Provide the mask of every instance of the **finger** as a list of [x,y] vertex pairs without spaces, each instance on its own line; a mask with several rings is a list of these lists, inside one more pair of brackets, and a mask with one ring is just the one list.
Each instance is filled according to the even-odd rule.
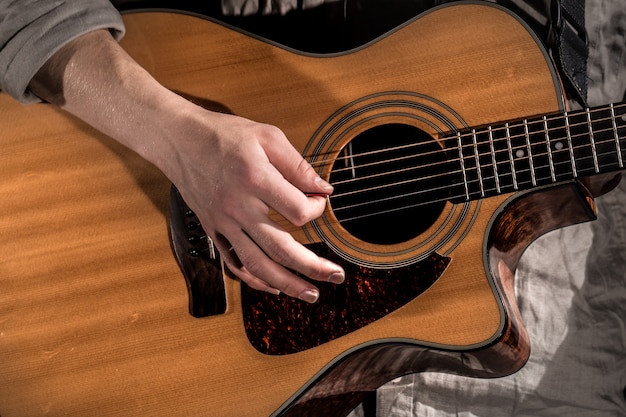
[[248,237],[242,233],[246,237],[233,241],[235,247],[235,251],[239,262],[228,266],[231,271],[247,284],[253,288],[258,289],[264,289],[271,288],[282,292],[291,297],[297,298],[310,303],[316,302],[319,297],[319,290],[313,285],[297,276],[272,260]]
[[327,197],[319,195],[306,195],[288,183],[276,183],[271,192],[261,197],[263,202],[274,210],[295,226],[302,226],[320,217],[325,211],[327,204]]
[[238,257],[234,248],[228,241],[227,239],[220,234],[217,234],[215,239],[213,239],[223,261],[230,271],[252,288],[256,290],[267,292],[276,295],[280,295],[280,290],[272,287],[262,280],[248,273],[241,261]]
[[243,266],[240,262],[232,265],[225,261],[226,264],[229,270],[239,278],[243,282],[251,288],[255,290],[261,291],[269,293],[273,295],[278,295],[282,292],[277,289],[272,287],[262,280],[251,274]]
[[301,226],[321,216],[325,209],[327,201],[326,194],[313,191],[306,194],[295,185],[289,182],[277,168],[272,165],[268,164],[263,174],[257,177],[255,187],[255,193],[259,199],[284,217],[291,223],[297,226]]
[[[344,281],[345,277],[345,272],[340,266],[326,259],[322,258],[298,242],[287,232],[269,218],[265,217],[264,219],[258,219],[246,232],[254,242],[258,244],[264,254],[276,263],[290,270],[296,271],[313,280],[329,282],[338,284]],[[274,283],[268,281],[273,287]]]
[[313,168],[289,142],[281,131],[280,135],[267,142],[262,143],[265,151],[270,161],[287,180],[303,192],[308,194],[325,195],[330,195],[334,189],[329,183],[322,179],[319,175]]

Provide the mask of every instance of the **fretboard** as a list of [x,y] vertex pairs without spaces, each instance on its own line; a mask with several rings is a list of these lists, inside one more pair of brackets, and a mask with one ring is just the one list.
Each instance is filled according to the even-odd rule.
[[626,104],[620,103],[561,114],[554,114],[459,132],[447,140],[456,147],[460,176],[455,192],[456,200],[473,200],[495,195],[534,188],[577,178],[624,169],[626,158]]

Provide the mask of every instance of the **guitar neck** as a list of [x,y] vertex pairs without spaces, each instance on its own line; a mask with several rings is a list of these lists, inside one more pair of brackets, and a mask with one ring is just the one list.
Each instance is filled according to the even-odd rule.
[[606,173],[623,169],[626,158],[626,104],[622,103],[596,107],[562,114],[547,115],[459,132],[447,139],[459,165],[457,179],[452,201],[466,201],[553,184],[577,178]]

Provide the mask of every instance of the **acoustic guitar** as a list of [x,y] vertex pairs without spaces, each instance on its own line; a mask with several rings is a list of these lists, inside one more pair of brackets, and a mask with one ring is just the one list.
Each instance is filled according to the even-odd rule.
[[[322,285],[320,301],[314,305],[251,291],[222,268],[174,189],[170,203],[170,183],[151,164],[81,122],[46,104],[22,106],[1,94],[0,178],[0,416],[206,416],[211,417],[344,416],[379,386],[408,372],[437,371],[479,377],[498,377],[522,368],[531,347],[516,305],[513,284],[516,265],[526,247],[539,236],[556,228],[594,219],[594,197],[614,187],[626,160],[626,108],[621,104],[567,112],[558,75],[543,47],[519,19],[497,6],[464,2],[426,13],[359,49],[325,56],[301,53],[200,17],[168,12],[126,13],[127,34],[122,45],[165,86],[203,105],[279,126],[319,172],[336,186],[324,215],[300,229],[281,222],[302,243],[344,265],[348,276],[344,285]],[[192,295],[189,315],[187,281]]]

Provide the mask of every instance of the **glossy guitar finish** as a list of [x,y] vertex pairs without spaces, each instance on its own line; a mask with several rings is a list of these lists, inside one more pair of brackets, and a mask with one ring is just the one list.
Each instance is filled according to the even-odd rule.
[[[426,287],[356,331],[350,323],[331,340],[311,341],[339,319],[330,315],[329,305],[318,307],[316,328],[291,329],[280,322],[262,332],[282,331],[281,340],[298,344],[291,354],[292,344],[267,353],[249,341],[245,326],[257,328],[245,309],[287,302],[247,290],[229,277],[205,293],[224,295],[225,311],[218,307],[202,320],[188,315],[186,285],[168,244],[169,184],[151,165],[79,122],[44,104],[23,108],[1,94],[1,181],[0,230],[2,251],[0,279],[0,416],[62,415],[263,417],[268,416],[344,416],[379,385],[403,374],[430,370],[482,377],[502,376],[521,368],[529,355],[529,342],[515,306],[513,276],[520,254],[537,236],[555,228],[594,219],[593,196],[610,188],[615,176],[597,176],[592,180],[541,184],[522,195],[513,190],[483,197],[464,199],[439,205],[417,236],[397,241],[384,233],[373,236],[349,233],[330,208],[318,222],[290,232],[305,244],[326,247],[359,270],[395,272],[414,267],[428,276],[413,278]],[[127,14],[124,47],[166,86],[207,106],[277,125],[328,178],[335,159],[355,137],[379,125],[402,124],[426,133],[419,138],[446,150],[455,130],[564,110],[557,76],[535,39],[511,16],[497,7],[469,3],[446,7],[425,15],[358,51],[326,57],[301,55],[196,17],[163,13]],[[324,288],[321,300],[334,300],[333,288]],[[360,312],[346,307],[349,320],[358,321]],[[357,276],[347,282],[359,293]],[[621,115],[616,130],[625,132]]]

